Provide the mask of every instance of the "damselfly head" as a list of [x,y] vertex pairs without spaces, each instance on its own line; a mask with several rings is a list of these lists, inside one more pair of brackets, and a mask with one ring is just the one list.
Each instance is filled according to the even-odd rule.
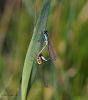
[[43,63],[42,54],[39,54],[37,58],[37,63],[40,65]]
[[46,30],[42,33],[48,37],[48,31]]
[[48,61],[49,59],[48,60],[40,53],[37,58],[37,62],[39,65],[43,63],[43,61]]

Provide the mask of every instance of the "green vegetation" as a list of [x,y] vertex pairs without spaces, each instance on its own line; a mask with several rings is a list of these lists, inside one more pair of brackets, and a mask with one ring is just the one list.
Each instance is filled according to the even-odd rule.
[[[87,100],[88,98],[88,12],[88,0],[66,0],[22,0],[24,1],[18,0],[1,0],[0,3],[0,100],[17,100],[15,99],[22,100],[20,99],[25,100],[26,97],[28,97],[27,100],[82,100]],[[49,60],[49,61],[44,63],[46,77],[48,81],[48,87],[46,88],[43,83],[41,75],[41,66],[36,65],[36,60],[38,52],[41,50],[43,41],[42,42],[41,32],[45,30],[46,29],[47,29],[49,33],[49,37],[52,43],[57,56],[56,61]],[[49,58],[46,48],[43,53],[46,58]],[[31,76],[31,72],[33,72],[32,74]],[[41,43],[37,42],[40,41]],[[22,76],[22,81],[21,79]]]

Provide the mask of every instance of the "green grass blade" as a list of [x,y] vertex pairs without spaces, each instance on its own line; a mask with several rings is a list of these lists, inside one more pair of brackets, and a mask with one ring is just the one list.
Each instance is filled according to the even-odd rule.
[[50,5],[50,1],[52,0],[46,0],[44,4],[39,17],[35,27],[34,26],[34,30],[32,38],[29,46],[28,49],[25,60],[23,70],[22,77],[21,92],[22,100],[26,100],[27,90],[30,77],[33,65],[33,64],[34,61],[32,61],[34,56],[35,60],[36,61],[37,56],[35,56],[35,54],[39,54],[38,53],[42,46],[41,47],[41,43],[38,42],[38,40],[41,41],[42,40],[41,33],[42,32],[45,30],[47,20],[49,7]]

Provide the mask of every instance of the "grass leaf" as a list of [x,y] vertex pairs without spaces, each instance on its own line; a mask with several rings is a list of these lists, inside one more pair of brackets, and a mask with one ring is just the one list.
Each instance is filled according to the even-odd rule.
[[[23,69],[22,78],[21,90],[21,94],[22,100],[25,100],[27,95],[27,92],[28,84],[30,80],[29,80],[31,76],[32,66],[33,68],[33,63],[35,63],[37,56],[35,56],[35,54],[39,54],[38,53],[41,48],[42,47],[40,42],[38,42],[38,40],[41,41],[42,40],[41,33],[42,32],[45,30],[46,26],[47,19],[48,15],[49,5],[50,7],[50,1],[52,0],[45,0],[44,4],[38,19],[36,25],[35,24],[33,35],[29,46],[28,49],[25,60]],[[34,60],[33,58],[34,56]]]

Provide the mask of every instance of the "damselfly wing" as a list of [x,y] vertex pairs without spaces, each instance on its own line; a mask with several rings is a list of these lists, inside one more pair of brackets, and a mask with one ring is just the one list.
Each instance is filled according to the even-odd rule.
[[48,45],[47,46],[49,55],[51,59],[51,60],[55,61],[56,59],[56,55],[52,45],[50,40],[48,40]]
[[45,87],[48,87],[48,83],[45,72],[45,67],[43,63],[42,65],[42,79]]

